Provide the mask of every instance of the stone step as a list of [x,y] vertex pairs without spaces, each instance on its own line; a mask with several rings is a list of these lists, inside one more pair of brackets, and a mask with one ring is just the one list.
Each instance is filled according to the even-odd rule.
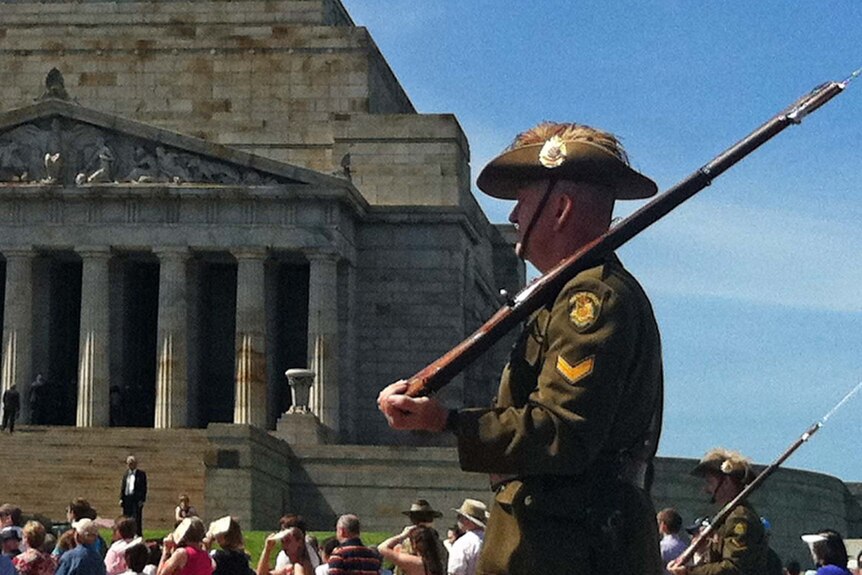
[[148,499],[144,509],[144,528],[172,528],[174,522],[173,515],[179,494],[187,493],[200,514],[204,514],[204,454],[210,448],[205,429],[163,430],[139,428],[86,428],[39,426],[19,426],[14,434],[0,434],[0,500],[18,505],[28,515],[41,514],[55,521],[65,521],[65,507],[76,497],[87,498],[102,517],[112,519],[121,513],[119,495],[121,479],[126,468],[125,458],[133,453],[148,476]]

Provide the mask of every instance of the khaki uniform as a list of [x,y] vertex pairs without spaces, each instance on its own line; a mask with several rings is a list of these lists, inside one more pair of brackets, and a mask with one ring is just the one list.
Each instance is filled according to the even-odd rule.
[[650,575],[662,572],[654,510],[641,472],[651,467],[661,422],[663,380],[659,334],[650,303],[639,285],[613,255],[603,265],[584,271],[567,283],[552,304],[536,312],[528,321],[504,371],[494,407],[459,411],[456,429],[461,466],[465,470],[510,475],[510,479],[495,494],[478,571],[482,573],[562,573],[571,574],[634,573]]
[[716,532],[715,541],[710,544],[710,562],[692,568],[691,575],[718,575],[723,574],[746,575],[761,575],[767,572],[769,549],[764,527],[758,514],[746,502],[734,508]]

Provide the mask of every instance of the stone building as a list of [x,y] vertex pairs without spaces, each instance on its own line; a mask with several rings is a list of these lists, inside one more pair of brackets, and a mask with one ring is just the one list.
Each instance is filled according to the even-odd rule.
[[[454,115],[418,114],[364,27],[356,27],[339,0],[127,1],[0,1],[0,283],[3,290],[2,386],[17,385],[25,398],[37,373],[48,381],[23,408],[24,422],[84,426],[203,427],[212,422],[245,423],[272,430],[291,403],[284,370],[309,367],[316,375],[310,405],[328,441],[347,443],[429,442],[430,438],[391,433],[376,412],[375,398],[382,385],[415,372],[469,334],[499,306],[498,289],[521,287],[525,270],[513,255],[505,227],[490,225],[470,192],[469,145]],[[502,343],[454,381],[444,394],[454,403],[485,404],[491,395],[506,346]]]
[[[107,517],[116,509],[116,480],[131,449],[149,472],[148,527],[172,527],[176,493],[187,492],[207,520],[231,513],[247,528],[271,529],[284,511],[302,512],[315,530],[331,529],[339,512],[356,511],[370,530],[400,530],[405,506],[422,496],[441,509],[456,507],[465,496],[489,500],[486,476],[459,472],[452,447],[414,447],[437,439],[391,432],[376,411],[375,398],[382,385],[414,373],[468,335],[499,306],[498,289],[518,290],[525,271],[513,255],[508,227],[490,225],[470,192],[469,146],[454,116],[418,114],[366,30],[355,26],[339,0],[113,0],[0,0],[0,321],[3,327],[0,374],[4,391],[15,383],[28,399],[31,384],[41,372],[49,383],[37,390],[35,410],[24,401],[23,431],[5,439],[0,493],[29,512],[61,519],[69,497],[85,493]],[[797,534],[831,524],[853,537],[862,534],[861,488],[827,476],[789,469],[779,472],[758,496],[758,508],[774,522],[773,542],[786,558],[804,556]],[[708,511],[699,483],[688,475],[692,461],[658,460],[655,503],[679,506],[688,519]],[[451,404],[486,404],[495,387],[508,342],[502,341],[443,391]],[[284,413],[292,405],[284,374],[288,368],[309,368],[316,374],[309,415]],[[290,428],[289,443],[277,440],[287,422],[309,422],[312,436]]]

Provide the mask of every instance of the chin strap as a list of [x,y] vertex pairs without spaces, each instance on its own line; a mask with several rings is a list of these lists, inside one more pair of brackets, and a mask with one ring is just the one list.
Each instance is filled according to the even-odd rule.
[[539,202],[535,211],[531,219],[528,223],[521,241],[521,259],[527,260],[526,259],[528,240],[536,222],[543,211],[557,182],[557,178],[551,178],[545,191]]

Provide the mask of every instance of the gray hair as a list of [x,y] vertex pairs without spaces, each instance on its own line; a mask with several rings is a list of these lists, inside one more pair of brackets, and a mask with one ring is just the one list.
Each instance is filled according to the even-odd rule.
[[350,535],[360,535],[360,519],[354,514],[346,514],[339,517],[337,521],[336,527],[343,530]]

